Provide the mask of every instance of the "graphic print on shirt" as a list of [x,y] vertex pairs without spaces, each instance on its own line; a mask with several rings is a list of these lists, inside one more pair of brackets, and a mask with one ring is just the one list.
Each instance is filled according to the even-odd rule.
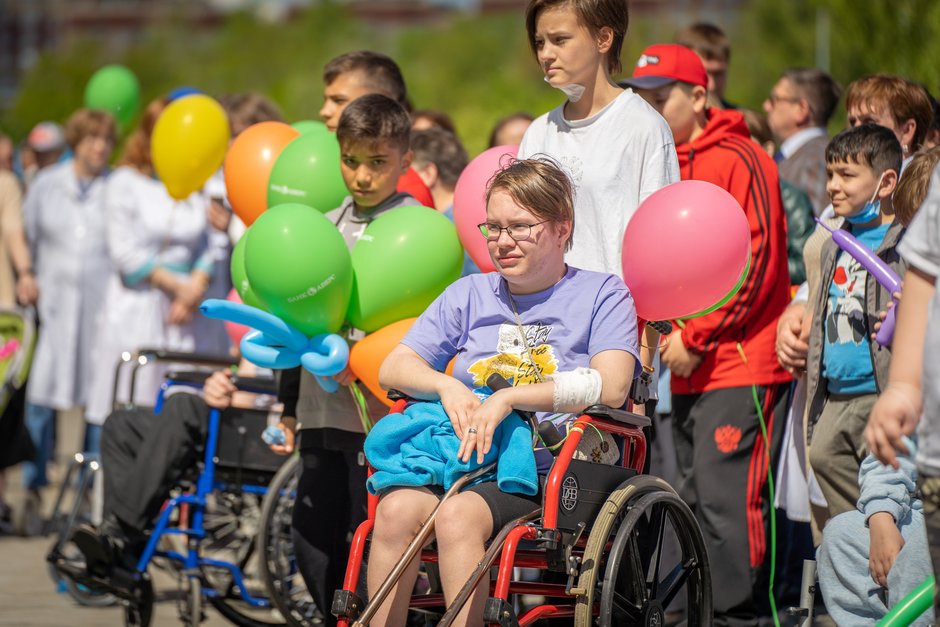
[[[543,380],[557,371],[558,363],[552,346],[547,343],[553,327],[540,324],[523,325],[524,339],[520,336],[520,328],[514,324],[500,324],[495,355],[478,360],[468,367],[467,372],[475,377],[473,383],[475,387],[486,385],[486,379],[493,373],[498,373],[515,386],[539,382],[539,377],[535,371],[535,367]],[[526,351],[524,341],[531,349]]]
[[866,337],[865,311],[864,307],[866,270],[853,258],[847,254],[841,254],[834,273],[829,295],[829,313],[826,324],[826,339],[829,344],[849,344],[860,345]]

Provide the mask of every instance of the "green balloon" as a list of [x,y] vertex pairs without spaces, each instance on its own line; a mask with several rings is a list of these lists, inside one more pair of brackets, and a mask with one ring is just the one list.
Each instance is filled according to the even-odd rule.
[[463,263],[463,252],[453,222],[435,210],[419,206],[409,206],[395,209],[382,215],[367,226],[363,234],[352,250],[352,261],[355,277],[352,296],[347,317],[354,326],[367,332],[372,332],[399,320],[420,315],[445,288],[460,277]]
[[343,323],[353,283],[353,275],[349,252],[343,237],[332,223],[322,214],[305,205],[293,203],[272,207],[258,217],[246,234],[245,265],[251,287],[270,312],[295,327],[308,336],[339,331]]
[[125,67],[120,65],[108,65],[95,72],[87,83],[84,96],[85,107],[108,111],[114,116],[122,128],[127,129],[136,115],[140,104],[140,86],[135,74]]
[[243,236],[236,244],[232,252],[230,266],[232,285],[241,298],[243,303],[266,311],[267,309],[252,289],[245,270],[245,252],[247,241],[247,237]]
[[323,122],[312,120],[301,120],[290,125],[293,128],[303,135],[314,132],[319,133],[327,133],[329,132],[326,126]]
[[312,207],[324,213],[337,208],[348,194],[340,170],[340,149],[334,134],[313,132],[301,135],[289,143],[277,158],[270,174],[267,200],[269,207],[287,203],[298,203]]

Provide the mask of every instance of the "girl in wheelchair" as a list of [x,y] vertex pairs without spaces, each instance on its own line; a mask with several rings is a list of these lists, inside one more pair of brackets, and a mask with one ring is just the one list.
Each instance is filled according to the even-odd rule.
[[[482,461],[493,446],[498,425],[514,410],[533,411],[541,421],[552,412],[577,412],[597,402],[618,408],[625,403],[638,360],[637,322],[633,300],[623,281],[613,275],[581,270],[565,265],[565,252],[570,248],[574,221],[571,182],[556,164],[546,159],[515,160],[495,175],[488,188],[486,221],[479,226],[498,273],[468,276],[451,285],[425,312],[381,366],[380,383],[417,399],[439,400],[459,442],[457,454],[461,462]],[[502,492],[493,480],[471,486],[447,500],[438,512],[435,525],[445,599],[449,604],[483,556],[486,542],[504,525],[539,508],[542,496]],[[443,494],[437,485],[386,489],[380,496],[368,564],[368,589],[376,591]],[[403,625],[419,564],[413,561],[370,624]],[[480,585],[462,611],[455,624],[480,624],[488,589]],[[512,383],[511,387],[494,392],[481,400],[475,392],[494,371]],[[552,463],[549,450],[535,451],[537,470],[543,475]],[[445,365],[456,356],[452,377],[444,374]],[[369,439],[381,437],[381,421]]]

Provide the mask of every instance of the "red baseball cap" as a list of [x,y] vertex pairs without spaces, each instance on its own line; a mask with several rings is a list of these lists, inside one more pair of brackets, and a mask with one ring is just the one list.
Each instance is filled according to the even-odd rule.
[[620,81],[620,85],[644,89],[655,89],[678,81],[707,88],[708,78],[704,65],[698,55],[688,47],[676,44],[657,44],[647,47],[638,60],[631,77]]

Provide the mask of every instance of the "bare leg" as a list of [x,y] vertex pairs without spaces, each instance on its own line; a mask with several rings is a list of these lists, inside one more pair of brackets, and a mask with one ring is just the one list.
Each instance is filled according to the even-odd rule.
[[[367,570],[368,590],[377,590],[394,567],[418,532],[421,526],[439,502],[439,498],[425,488],[399,488],[382,496],[377,507],[375,527],[373,532]],[[370,623],[374,627],[385,625],[396,626],[405,624],[409,599],[412,593],[420,565],[420,560],[416,558],[395,585],[388,597]]]
[[[440,570],[446,600],[449,605],[484,556],[485,543],[493,533],[493,519],[485,500],[475,492],[465,492],[454,496],[443,504],[437,516],[435,528],[440,556]],[[489,593],[489,580],[485,578],[477,588],[453,624],[459,626],[481,624],[484,606]]]

